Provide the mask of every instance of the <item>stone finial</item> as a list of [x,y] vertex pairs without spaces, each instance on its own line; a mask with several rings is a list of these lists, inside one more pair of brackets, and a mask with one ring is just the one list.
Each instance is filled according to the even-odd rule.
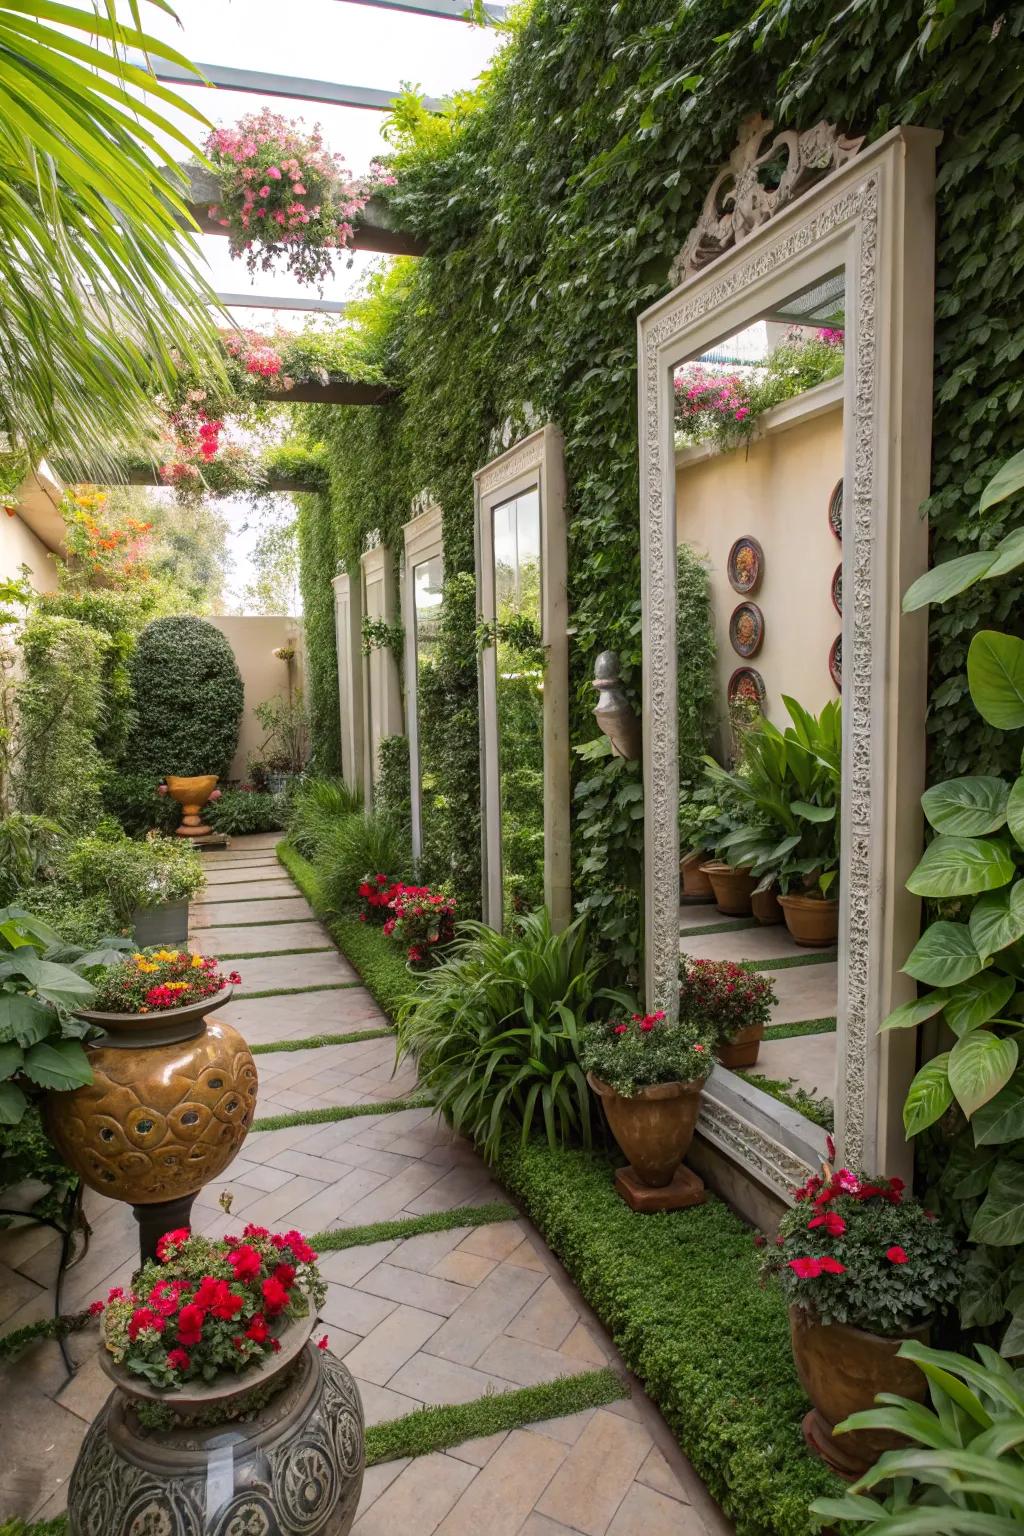
[[595,662],[593,686],[598,692],[598,701],[594,709],[595,719],[603,733],[609,737],[614,753],[628,760],[638,760],[642,752],[642,723],[620,686],[620,665],[617,653],[611,650],[600,653]]

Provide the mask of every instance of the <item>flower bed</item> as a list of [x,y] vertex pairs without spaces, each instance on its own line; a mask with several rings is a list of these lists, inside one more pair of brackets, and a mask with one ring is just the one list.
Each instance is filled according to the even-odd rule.
[[408,961],[415,966],[430,964],[437,950],[453,942],[456,905],[455,898],[427,887],[401,884],[393,888],[388,905],[390,915],[383,925],[383,933],[405,947]]
[[241,978],[238,972],[222,973],[216,958],[166,948],[150,948],[133,953],[120,963],[106,971],[97,985],[96,997],[91,1006],[95,1011],[142,1014],[190,1005],[215,995],[228,985],[240,985]]

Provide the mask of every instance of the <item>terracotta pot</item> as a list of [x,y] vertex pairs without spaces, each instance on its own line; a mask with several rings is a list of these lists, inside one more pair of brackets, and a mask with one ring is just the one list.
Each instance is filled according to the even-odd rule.
[[721,912],[726,915],[749,915],[752,909],[751,904],[752,893],[756,882],[748,871],[730,866],[720,860],[701,864],[701,870],[709,879],[713,890],[715,902]]
[[898,1448],[905,1443],[900,1436],[886,1430],[858,1430],[833,1437],[833,1428],[851,1414],[874,1407],[876,1394],[887,1391],[922,1403],[926,1399],[927,1381],[915,1363],[898,1357],[899,1348],[908,1338],[926,1343],[930,1332],[927,1324],[898,1337],[885,1337],[843,1324],[824,1325],[802,1308],[794,1305],[789,1308],[791,1340],[795,1365],[803,1388],[814,1406],[802,1423],[809,1448],[845,1477],[857,1477],[873,1464],[883,1452]]
[[[112,1368],[118,1385],[89,1429],[71,1476],[68,1492],[69,1536],[116,1536],[145,1529],[171,1536],[191,1536],[198,1531],[259,1532],[261,1536],[348,1536],[356,1515],[364,1474],[363,1410],[355,1384],[345,1364],[307,1342],[312,1322],[296,1327],[297,1338],[283,1337],[281,1354],[270,1357],[267,1369],[203,1386],[194,1384],[177,1393],[158,1392]],[[141,1397],[155,1398],[186,1421],[168,1429],[143,1428],[135,1406]],[[263,1389],[241,1418],[202,1429],[186,1418],[222,1405],[229,1420],[232,1400],[241,1400],[256,1387]]]
[[217,785],[218,777],[214,775],[183,777],[169,775],[164,779],[171,797],[182,806],[183,815],[181,824],[176,830],[176,836],[196,838],[210,835],[211,827],[202,823],[200,813]]
[[790,934],[797,944],[807,947],[821,947],[836,944],[838,936],[838,901],[804,896],[785,895],[778,898],[784,913],[786,924]]
[[716,1047],[716,1057],[723,1066],[732,1070],[750,1067],[756,1062],[765,1027],[763,1023],[758,1023],[737,1031],[730,1041],[722,1043]]
[[714,898],[714,893],[710,879],[700,866],[705,862],[706,856],[703,850],[686,855],[680,862],[681,894],[684,899],[693,902],[711,902]]
[[784,913],[780,904],[778,895],[774,888],[764,891],[754,891],[751,896],[751,905],[753,916],[764,926],[776,925],[785,922]]
[[588,1074],[588,1083],[601,1099],[612,1131],[619,1145],[642,1182],[654,1188],[662,1188],[670,1184],[692,1141],[703,1082],[657,1084],[642,1088],[633,1097],[625,1097],[592,1074]]

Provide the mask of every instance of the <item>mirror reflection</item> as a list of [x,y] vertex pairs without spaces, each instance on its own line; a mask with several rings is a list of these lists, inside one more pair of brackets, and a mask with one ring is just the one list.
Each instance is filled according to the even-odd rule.
[[[838,886],[841,784],[841,679],[844,283],[839,271],[678,368],[674,373],[680,621],[680,929],[682,1009],[699,1013],[717,1027],[720,1062],[823,1127],[832,1128],[836,1065]],[[701,744],[693,726],[694,700],[703,693],[713,701]]]
[[[443,556],[439,553],[416,564],[412,572],[413,628],[415,677],[414,704],[419,721],[434,700],[433,680],[443,621],[443,593],[444,579]],[[443,851],[435,847],[441,818],[435,812],[440,811],[443,798],[443,765],[435,761],[437,733],[417,731],[417,748],[413,764],[419,788],[418,809],[418,846],[421,862],[428,874],[443,868]]]
[[540,496],[535,488],[493,508],[496,680],[503,914],[506,921],[511,915],[541,906],[544,892],[543,767],[543,671],[541,596]]

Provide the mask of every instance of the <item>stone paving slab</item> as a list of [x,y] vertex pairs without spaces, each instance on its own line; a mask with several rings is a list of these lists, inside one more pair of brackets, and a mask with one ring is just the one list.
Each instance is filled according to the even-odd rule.
[[836,1035],[832,1033],[792,1037],[780,1040],[766,1040],[762,1042],[757,1062],[750,1072],[783,1081],[791,1080],[806,1090],[835,1100],[836,1092]]
[[[240,1031],[251,1045],[331,1033],[342,1033],[363,1029],[386,1027],[391,1021],[362,987],[339,987],[265,998],[247,998],[242,988],[221,1011],[219,1017]],[[251,970],[257,962],[250,961],[245,970]]]
[[784,924],[746,928],[680,938],[680,949],[691,959],[749,961],[810,956],[818,953],[828,958],[834,958],[837,949],[833,944],[818,951],[796,945]]
[[192,909],[191,918],[193,928],[213,926],[219,929],[231,926],[257,924],[275,924],[306,920],[315,920],[315,914],[304,897],[294,895],[294,891],[290,896],[265,899],[210,901]]
[[353,967],[336,950],[323,950],[319,952],[292,955],[288,953],[244,958],[237,966],[243,982],[235,989],[235,997],[241,999],[254,992],[282,989],[306,989],[358,982],[358,977]]
[[204,862],[204,869],[206,877],[206,888],[198,897],[199,902],[209,899],[209,892],[223,885],[229,884],[241,887],[271,882],[280,883],[284,875],[283,868],[276,859],[255,865],[249,863],[234,867],[229,865],[211,866],[209,859]]
[[743,924],[747,919],[731,917],[723,913],[711,902],[702,903],[680,904],[679,911],[679,922],[680,930],[695,929],[732,923]]
[[[231,882],[219,880],[208,883],[191,904],[193,920],[197,923],[203,916],[207,907],[211,905],[226,902],[242,904],[258,904],[262,902],[281,899],[296,899],[296,888],[289,879],[276,871],[270,871],[270,878],[257,880],[251,883],[241,880]],[[247,915],[243,915],[242,921],[248,920]]]
[[838,963],[831,962],[803,967],[793,967],[770,973],[777,999],[772,1009],[771,1024],[793,1023],[835,1016],[838,1004]]
[[[241,925],[220,927],[217,931],[214,940],[217,954],[234,957],[248,954],[275,953],[287,953],[305,950],[333,950],[333,944],[317,921],[299,921],[250,926]],[[193,929],[188,940],[192,951],[205,952],[204,947],[210,945],[211,939],[201,931],[197,934]]]

